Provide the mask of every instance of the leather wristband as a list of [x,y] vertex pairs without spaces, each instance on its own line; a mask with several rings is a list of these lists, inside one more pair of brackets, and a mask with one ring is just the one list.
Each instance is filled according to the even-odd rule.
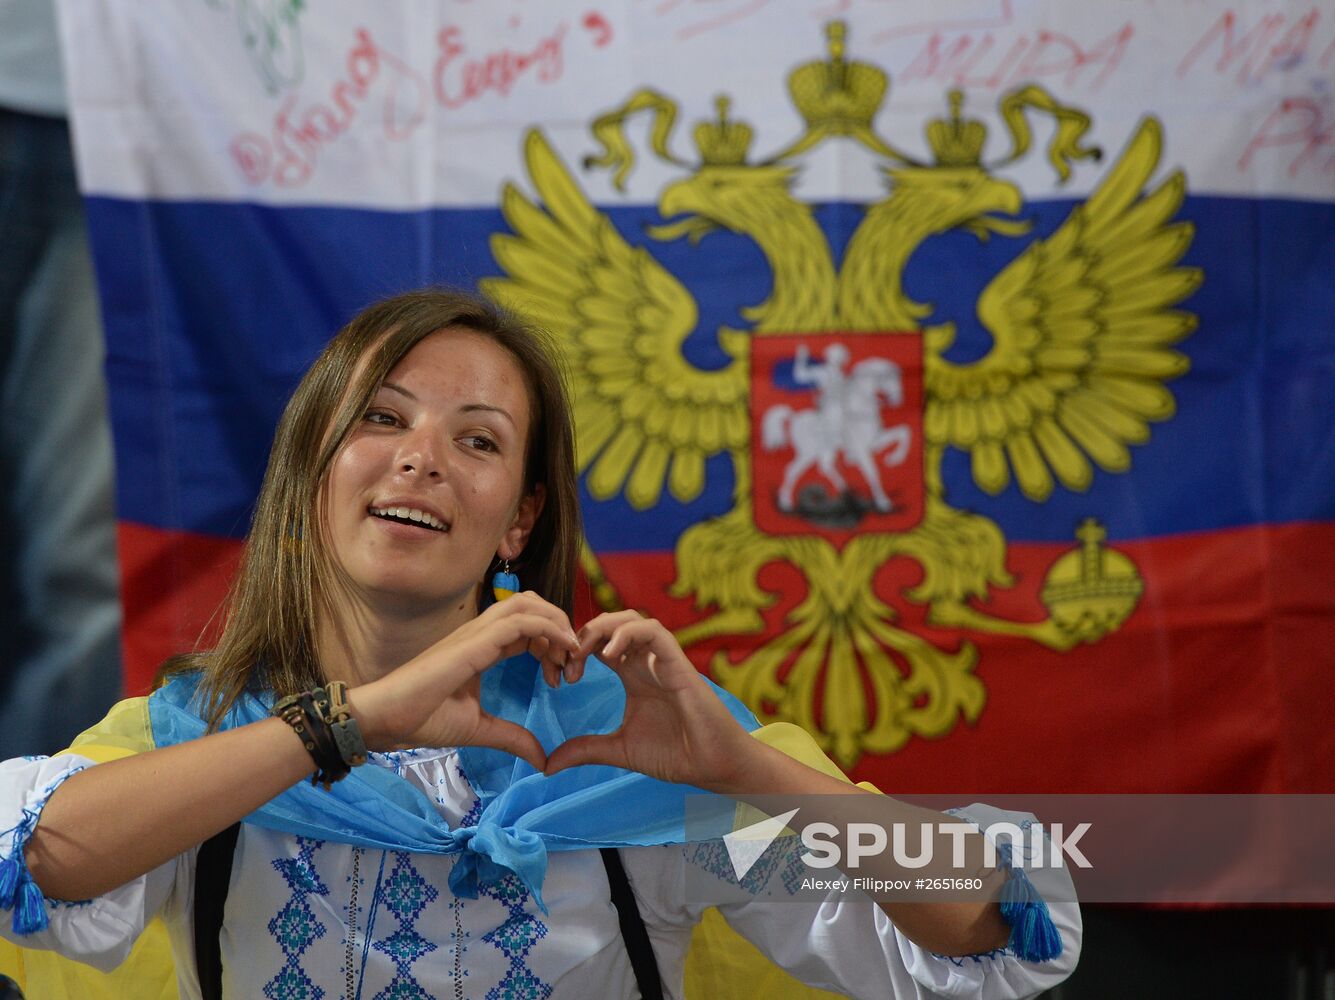
[[272,714],[281,718],[293,728],[317,766],[317,771],[312,777],[312,784],[322,784],[327,791],[334,782],[340,780],[350,772],[350,767],[342,758],[323,709],[329,704],[329,696],[323,688],[282,698],[276,703]]
[[321,771],[313,778],[313,782],[319,782],[328,790],[332,783],[342,779],[350,772],[350,768],[343,760],[329,725],[328,714],[328,697],[324,688],[317,688],[301,696],[303,707],[311,720],[320,754]]
[[367,758],[367,748],[356,719],[352,717],[347,697],[347,685],[340,681],[335,681],[328,684],[325,689],[328,695],[328,709],[325,720],[328,724],[341,758],[348,767],[355,767],[364,764]]

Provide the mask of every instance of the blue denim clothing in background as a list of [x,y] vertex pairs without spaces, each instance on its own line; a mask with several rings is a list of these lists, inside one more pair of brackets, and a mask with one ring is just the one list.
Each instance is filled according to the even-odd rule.
[[0,109],[0,758],[54,752],[104,715],[121,691],[112,455],[103,366],[103,339],[82,203],[76,187],[67,121]]

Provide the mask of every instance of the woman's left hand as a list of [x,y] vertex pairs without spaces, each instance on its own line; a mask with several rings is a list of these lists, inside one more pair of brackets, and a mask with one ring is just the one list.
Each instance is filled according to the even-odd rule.
[[[608,764],[643,773],[662,780],[693,785],[707,790],[728,791],[736,788],[749,760],[760,747],[734,718],[687,657],[671,633],[659,622],[631,610],[602,614],[578,631],[579,653],[565,669],[566,680],[577,681],[583,674],[585,657],[595,655],[619,675],[627,691],[623,725],[613,733],[570,738],[550,753],[545,771],[549,775],[569,767],[586,764]],[[548,673],[549,684],[558,678]]]

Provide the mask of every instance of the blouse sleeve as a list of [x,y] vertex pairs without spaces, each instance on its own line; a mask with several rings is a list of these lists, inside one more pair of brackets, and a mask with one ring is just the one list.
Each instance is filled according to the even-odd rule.
[[126,959],[136,939],[165,903],[182,875],[188,880],[188,855],[183,855],[114,890],[91,900],[65,901],[46,898],[29,875],[23,851],[52,792],[71,776],[95,764],[89,759],[70,753],[53,758],[21,758],[0,762],[0,911],[0,935],[23,948],[50,950],[108,972]]
[[[1055,958],[1042,962],[1023,961],[1007,948],[965,957],[940,956],[925,950],[900,933],[884,912],[869,899],[831,889],[823,901],[775,898],[790,893],[785,886],[812,872],[796,858],[802,848],[797,844],[757,863],[760,878],[743,880],[743,886],[755,893],[750,900],[717,906],[729,924],[771,960],[808,985],[854,997],[902,998],[971,997],[980,1000],[1010,1000],[1034,996],[1066,979],[1075,968],[1081,945],[1082,921],[1067,870],[1054,870],[1039,886],[1063,947]],[[680,865],[675,873],[646,871],[648,864],[666,865],[668,853],[622,852],[658,952],[654,925],[697,922],[708,905],[686,902]],[[702,868],[736,888],[727,854],[721,841],[684,845],[686,864]],[[955,814],[975,824],[996,822],[1000,817],[1020,825],[1033,818],[974,805]]]

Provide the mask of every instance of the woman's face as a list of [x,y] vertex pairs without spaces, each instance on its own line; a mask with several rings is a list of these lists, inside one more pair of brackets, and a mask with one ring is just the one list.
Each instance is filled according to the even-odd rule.
[[453,328],[433,333],[416,344],[390,372],[334,460],[324,488],[325,516],[332,556],[359,595],[371,605],[404,610],[463,610],[494,554],[514,559],[522,548],[541,505],[541,495],[522,497],[531,403],[523,374],[513,356],[494,341],[470,330]]

